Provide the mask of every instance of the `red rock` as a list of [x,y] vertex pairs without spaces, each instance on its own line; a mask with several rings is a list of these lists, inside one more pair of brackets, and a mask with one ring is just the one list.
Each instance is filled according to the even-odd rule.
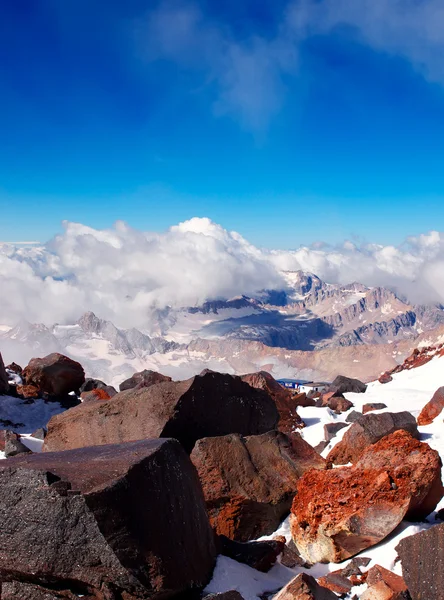
[[364,469],[384,469],[388,471],[394,482],[399,488],[406,487],[411,498],[405,518],[414,521],[421,521],[434,510],[444,494],[441,478],[441,472],[442,464],[439,453],[431,448],[428,444],[420,442],[412,437],[408,432],[401,430],[385,437],[375,444],[370,446],[365,450],[355,466]]
[[352,402],[348,400],[341,396],[335,396],[337,395],[330,396],[330,392],[322,396],[322,406],[327,407],[339,414],[347,411],[354,406]]
[[328,589],[319,585],[313,577],[304,573],[301,573],[289,582],[278,594],[274,596],[273,600],[337,600],[337,596]]
[[155,437],[171,437],[179,440],[187,451],[191,451],[197,439],[204,437],[223,435],[235,432],[245,435],[260,434],[274,429],[278,421],[279,415],[273,400],[265,391],[252,388],[238,377],[226,374],[209,372],[184,381],[174,382],[163,382],[147,387],[120,392],[108,401],[84,403],[54,417],[49,421],[43,451],[55,451]]
[[383,403],[368,403],[363,405],[362,410],[362,414],[366,414],[373,411],[382,409],[387,408],[387,405]]
[[389,372],[385,372],[380,376],[378,380],[381,384],[385,384],[390,382],[394,379],[393,378]]
[[336,465],[347,464],[350,462],[355,463],[366,448],[395,431],[402,429],[407,431],[415,437],[419,437],[415,419],[408,411],[398,413],[388,413],[388,412],[376,414],[370,413],[359,418],[355,421],[345,434],[341,441],[331,450],[326,460]]
[[62,396],[74,391],[78,391],[85,380],[85,375],[82,366],[77,362],[59,353],[54,353],[42,358],[33,358],[28,365],[23,371],[23,377],[25,384],[35,386],[50,396]]
[[83,402],[105,401],[110,399],[111,397],[105,389],[101,388],[97,388],[90,391],[83,392],[79,395]]
[[39,388],[33,385],[17,385],[17,386],[16,390],[18,395],[23,397],[27,399],[32,398],[38,398],[41,396],[41,392]]
[[289,434],[300,428],[304,427],[304,424],[296,409],[298,405],[296,399],[290,390],[285,388],[281,385],[268,373],[264,371],[245,375],[241,379],[256,389],[262,389],[268,393],[275,402],[279,415],[278,429],[284,433]]
[[99,446],[58,453],[42,453],[16,457],[0,462],[0,549],[1,581],[29,582],[36,586],[49,587],[97,600],[142,598],[153,600],[163,600],[207,584],[211,576],[216,556],[214,537],[207,518],[202,491],[194,468],[184,450],[176,440],[157,439],[107,446]]
[[430,401],[425,405],[417,419],[418,425],[423,426],[428,425],[432,423],[436,417],[440,415],[444,407],[444,386],[439,388],[435,393]]
[[289,511],[299,477],[310,468],[326,468],[326,463],[299,434],[286,435],[281,432],[272,431],[262,435],[245,437],[235,434],[198,440],[190,458],[196,467],[203,487],[206,504],[211,524],[217,533],[239,541],[248,541],[273,532]]
[[337,570],[339,571],[331,572],[323,577],[319,578],[317,580],[320,585],[340,595],[342,594],[346,594],[350,591],[353,586],[351,582],[348,578],[343,575],[342,570]]
[[393,489],[391,477],[385,470],[368,470],[352,467],[322,471],[312,470],[304,474],[298,482],[290,519],[292,537],[302,557],[309,563],[324,562],[340,562],[383,540],[402,521],[409,507],[410,498],[406,489]]
[[407,600],[410,598],[407,587],[403,578],[378,565],[377,565],[368,570],[366,582],[369,587],[361,596],[361,600]]

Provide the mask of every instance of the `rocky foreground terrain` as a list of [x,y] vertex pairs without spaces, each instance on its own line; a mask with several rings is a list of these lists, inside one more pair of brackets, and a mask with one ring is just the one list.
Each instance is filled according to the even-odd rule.
[[443,417],[444,399],[444,345],[421,348],[369,384],[340,374],[322,395],[295,394],[280,386],[266,370],[239,377],[206,369],[198,375],[178,382],[163,374],[147,370],[135,373],[116,387],[88,376],[81,364],[59,353],[32,359],[24,369],[19,364],[0,365],[0,465],[0,576],[2,600],[44,600],[85,598],[105,600],[188,598],[214,600],[333,600],[337,598],[372,600],[443,600],[444,542],[442,464],[444,453]]

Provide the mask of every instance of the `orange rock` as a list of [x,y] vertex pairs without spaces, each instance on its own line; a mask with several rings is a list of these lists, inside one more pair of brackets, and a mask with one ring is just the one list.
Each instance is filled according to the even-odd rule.
[[97,388],[92,390],[80,393],[80,396],[83,402],[88,402],[97,400],[100,401],[105,401],[110,399],[111,397],[105,389]]
[[418,425],[422,426],[431,424],[434,420],[442,411],[444,407],[444,386],[439,388],[435,393],[430,401],[425,405],[417,419]]
[[40,390],[37,386],[31,385],[17,385],[16,389],[18,394],[24,398],[30,399],[31,398],[39,398],[41,394]]
[[368,570],[367,579],[368,588],[361,597],[361,600],[404,600],[409,597],[407,594],[408,590],[403,578],[378,565],[377,565]]

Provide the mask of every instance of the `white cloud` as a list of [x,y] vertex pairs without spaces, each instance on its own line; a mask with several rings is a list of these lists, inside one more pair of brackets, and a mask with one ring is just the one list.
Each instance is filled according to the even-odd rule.
[[74,223],[64,223],[64,232],[44,246],[35,248],[17,248],[7,245],[0,246],[0,304],[1,324],[13,325],[23,318],[33,322],[53,323],[74,322],[84,311],[91,310],[121,326],[149,327],[151,310],[171,305],[176,307],[198,305],[208,299],[228,298],[243,294],[250,295],[262,289],[285,287],[281,271],[302,269],[313,272],[330,282],[348,283],[356,281],[372,286],[387,286],[410,298],[414,302],[444,302],[444,233],[434,232],[410,238],[400,247],[371,244],[359,245],[347,243],[334,248],[325,245],[314,248],[302,247],[294,251],[266,250],[255,247],[236,232],[230,232],[206,218],[194,218],[170,228],[165,233],[147,233],[135,230],[120,221],[110,230],[100,230]]

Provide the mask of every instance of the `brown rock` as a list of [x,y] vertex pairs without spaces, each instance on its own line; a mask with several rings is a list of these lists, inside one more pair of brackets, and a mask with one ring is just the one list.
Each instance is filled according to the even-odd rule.
[[8,377],[3,360],[1,353],[0,354],[0,394],[5,394],[8,392],[9,388]]
[[362,410],[362,414],[366,414],[373,411],[382,409],[387,408],[387,405],[383,403],[368,403],[363,405]]
[[394,482],[399,488],[406,487],[410,496],[410,502],[405,518],[414,521],[421,521],[434,510],[444,494],[441,478],[441,470],[442,464],[439,453],[431,448],[428,444],[420,442],[412,437],[408,432],[401,430],[385,437],[375,444],[368,447],[361,455],[355,466],[364,469],[384,469],[388,471]]
[[366,581],[369,587],[361,597],[361,600],[410,600],[407,588],[403,578],[378,565],[376,565],[368,571]]
[[23,371],[22,367],[14,362],[13,362],[6,366],[6,369],[15,373],[19,375],[21,375],[22,371]]
[[381,384],[385,384],[390,382],[394,379],[393,378],[389,372],[385,372],[380,376],[378,380]]
[[289,434],[305,426],[296,409],[297,405],[294,397],[291,391],[285,388],[281,385],[266,371],[259,372],[245,375],[241,379],[256,389],[261,389],[267,392],[275,402],[279,415],[278,429],[284,433]]
[[427,530],[402,539],[396,548],[402,564],[403,577],[410,593],[412,600],[442,600],[444,587],[444,523],[432,527]]
[[347,411],[354,406],[353,403],[346,399],[342,396],[330,395],[330,393],[327,393],[322,396],[322,406],[327,407],[339,414]]
[[330,442],[336,435],[340,430],[348,426],[349,424],[347,423],[339,422],[336,422],[332,423],[328,423],[324,425],[324,438],[326,442]]
[[23,377],[25,384],[35,386],[50,396],[63,396],[74,391],[78,391],[85,380],[85,375],[82,366],[77,362],[59,353],[54,353],[42,358],[33,358],[28,365],[23,371]]
[[328,388],[327,392],[333,392],[337,396],[344,395],[342,394],[352,392],[355,393],[364,393],[367,388],[366,384],[357,379],[350,378],[340,375],[339,374]]
[[397,430],[404,430],[409,432],[414,437],[419,437],[415,419],[408,411],[398,413],[385,413],[375,414],[371,413],[364,415],[352,424],[340,442],[332,449],[327,458],[327,461],[337,465],[346,464],[350,462],[354,463],[358,460],[364,449]]
[[273,600],[337,600],[337,596],[332,592],[326,588],[319,585],[313,577],[304,573],[301,573],[288,583],[278,594],[274,596]]
[[418,417],[417,421],[418,425],[422,426],[431,424],[436,417],[440,415],[444,407],[444,386],[439,388],[435,393],[432,398],[424,407]]
[[237,434],[221,437],[200,439],[196,444],[191,457],[201,480],[210,521],[216,532],[238,541],[248,541],[273,532],[290,509],[298,478],[306,471],[313,468],[325,469],[326,463],[298,433],[288,436],[280,432],[273,431],[262,435],[244,438]]
[[108,401],[111,397],[105,389],[101,388],[97,388],[90,391],[85,391],[80,394],[81,401],[85,403],[99,401]]
[[[79,596],[68,590],[61,590],[45,588],[41,586],[16,581],[0,584],[1,590],[1,600],[58,600],[62,599],[73,600],[78,600]],[[88,596],[82,596],[86,600],[93,598],[97,598],[97,596],[92,596],[88,594]]]
[[119,389],[121,391],[132,389],[139,389],[145,387],[149,387],[157,383],[172,381],[171,378],[160,373],[150,370],[144,370],[135,374],[120,384]]
[[159,383],[147,388],[132,389],[121,392],[106,402],[83,404],[52,418],[48,424],[48,431],[43,450],[54,451],[154,437],[171,437],[179,440],[189,452],[198,438],[223,435],[235,432],[246,435],[263,433],[275,428],[279,416],[274,402],[265,391],[254,389],[238,377],[226,374],[209,372],[184,381]]
[[351,582],[347,577],[343,575],[342,570],[331,572],[325,576],[318,579],[318,583],[322,586],[340,595],[343,594],[347,594],[351,590],[353,586]]
[[40,389],[37,387],[33,385],[17,385],[16,390],[18,395],[21,396],[26,399],[33,398],[39,398],[41,394]]
[[119,598],[126,599],[165,599],[185,591],[204,586],[210,579],[216,555],[214,537],[208,522],[201,488],[195,471],[187,455],[176,440],[146,440],[126,444],[86,448],[60,453],[33,454],[0,461],[0,581],[24,581],[33,585],[70,591],[99,600]]
[[12,431],[6,430],[4,432],[4,451],[6,458],[13,457],[19,454],[26,454],[32,452],[20,441],[20,436]]
[[293,394],[293,401],[296,407],[300,406],[301,407],[312,407],[316,406],[316,399],[311,397],[308,397],[305,392],[304,392],[297,394]]
[[323,471],[313,470],[306,473],[298,482],[290,519],[292,537],[302,557],[309,563],[324,562],[340,562],[381,541],[402,521],[408,509],[410,500],[406,489],[394,489],[390,475],[384,470],[366,470],[355,467]]
[[285,536],[278,535],[273,538],[275,541],[279,541],[283,542],[284,546],[282,551],[280,560],[281,564],[289,568],[293,568],[297,566],[305,567],[307,565],[300,555],[292,539],[291,538],[287,545]]
[[262,572],[268,572],[276,562],[277,558],[283,551],[285,547],[285,541],[277,540],[257,541],[246,543],[231,540],[223,535],[218,536],[219,548],[219,553],[241,563],[246,564],[255,569]]

